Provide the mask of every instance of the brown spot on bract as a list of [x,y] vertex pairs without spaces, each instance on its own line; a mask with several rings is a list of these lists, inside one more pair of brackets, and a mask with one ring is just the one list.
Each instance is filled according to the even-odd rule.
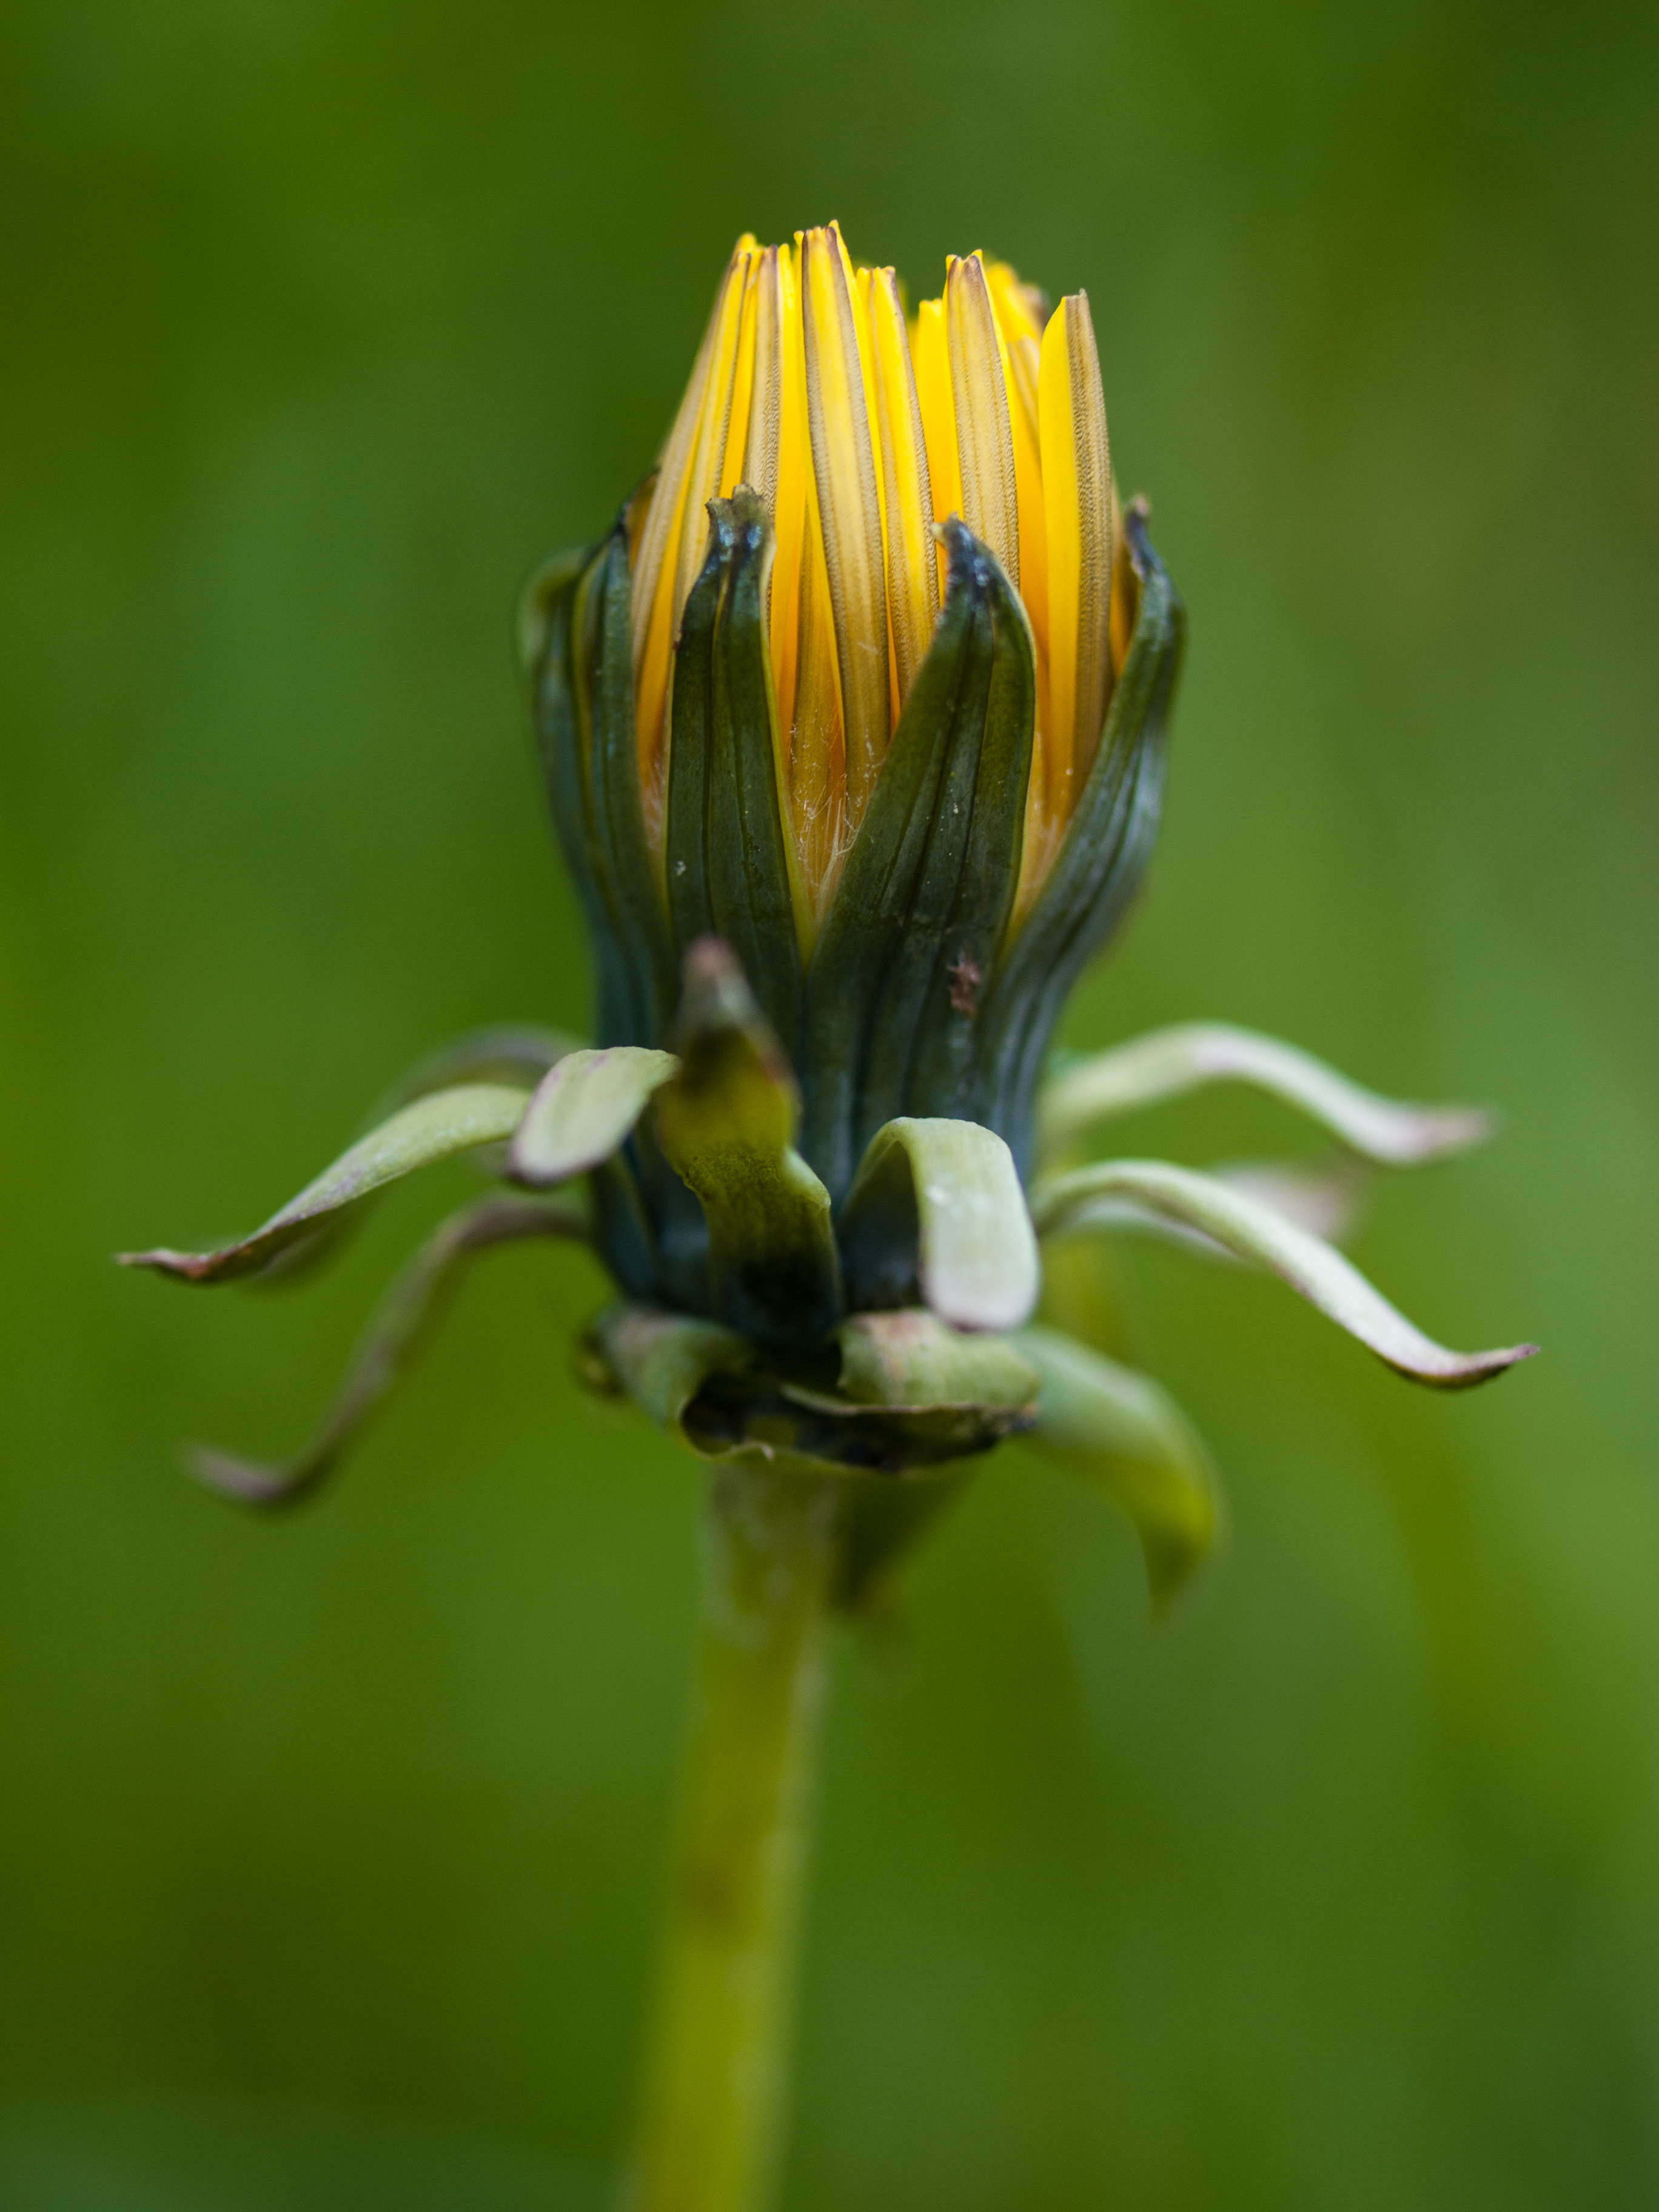
[[965,950],[946,972],[951,980],[951,1002],[955,1011],[971,1018],[976,1013],[976,994],[984,979],[982,971]]

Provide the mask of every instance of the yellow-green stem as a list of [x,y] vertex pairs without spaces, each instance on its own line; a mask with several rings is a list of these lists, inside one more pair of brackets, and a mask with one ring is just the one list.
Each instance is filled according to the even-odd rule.
[[769,2195],[782,2116],[799,1904],[844,1482],[764,1463],[722,1467],[711,1478],[705,1540],[705,1578],[694,1698],[641,2129],[628,2198],[629,2212],[763,2212]]

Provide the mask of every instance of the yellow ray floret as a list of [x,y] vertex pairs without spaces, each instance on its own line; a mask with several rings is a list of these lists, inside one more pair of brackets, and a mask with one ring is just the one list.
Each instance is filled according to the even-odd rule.
[[945,317],[961,490],[963,521],[991,549],[1017,589],[1020,584],[1019,537],[1016,472],[1007,390],[1000,339],[980,255],[949,259],[945,298]]
[[1046,488],[1049,613],[1049,811],[1066,814],[1071,787],[1087,778],[1104,717],[1111,681],[1109,628],[1115,533],[1108,435],[1097,353],[1085,295],[1064,299],[1042,338],[1039,390],[1041,462]]
[[676,601],[675,586],[682,566],[682,538],[693,538],[700,553],[708,526],[700,505],[690,508],[691,524],[686,527],[690,486],[699,456],[706,457],[705,422],[710,391],[726,389],[718,408],[725,421],[743,295],[757,242],[746,234],[734,251],[701,346],[693,374],[659,459],[657,483],[635,559],[632,578],[634,665],[640,769],[647,819],[656,835],[659,824],[664,763],[663,728],[671,655],[683,599]]
[[[921,302],[912,331],[913,365],[924,433],[935,522],[943,522],[950,514],[962,513],[962,496],[943,299]],[[941,548],[939,564],[942,581],[945,557]]]
[[887,582],[895,720],[927,649],[939,607],[937,566],[930,526],[935,519],[924,428],[896,272],[890,268],[860,272],[872,343],[887,540]]
[[787,766],[795,695],[797,640],[808,462],[800,313],[794,260],[789,245],[769,247],[760,256],[756,281],[755,356],[742,478],[766,501],[773,520],[775,553],[769,587],[769,653],[779,715],[781,755]]
[[745,235],[732,256],[653,485],[631,531],[634,658],[641,786],[647,827],[659,854],[675,656],[681,613],[709,543],[707,501],[749,483],[766,504],[774,533],[766,619],[782,799],[805,896],[803,928],[810,937],[834,892],[939,617],[945,562],[932,526],[957,514],[1000,561],[1028,617],[1036,665],[1036,714],[1018,904],[1023,912],[1054,859],[1094,761],[1116,667],[1127,649],[1133,598],[1112,483],[1099,367],[1086,297],[1073,294],[1054,310],[1007,264],[977,253],[948,259],[943,296],[920,303],[908,330],[894,270],[854,266],[834,222],[764,250]]
[[857,825],[885,751],[890,730],[886,599],[880,491],[856,309],[856,283],[837,228],[806,232],[802,242],[802,291],[808,414],[828,586],[836,632],[843,718],[848,825]]
[[1037,288],[1023,283],[1011,264],[993,259],[984,262],[985,276],[1000,330],[1011,350],[1020,338],[1040,343],[1050,313],[1045,297]]

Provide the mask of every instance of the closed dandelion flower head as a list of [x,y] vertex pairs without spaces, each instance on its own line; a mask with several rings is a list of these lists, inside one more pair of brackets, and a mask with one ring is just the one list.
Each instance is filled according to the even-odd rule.
[[[1358,1158],[1402,1165],[1476,1140],[1480,1115],[1390,1104],[1278,1042],[1218,1024],[1182,1024],[1055,1072],[1045,1064],[1066,994],[1140,885],[1157,829],[1185,613],[1149,538],[1146,503],[1115,496],[1095,331],[1081,291],[1049,305],[1007,264],[975,252],[947,260],[942,292],[909,312],[894,270],[854,263],[834,222],[776,246],[738,242],[658,462],[599,543],[547,563],[526,594],[521,638],[551,808],[595,954],[595,1042],[515,1029],[466,1038],[412,1077],[391,1117],[252,1236],[210,1253],[148,1252],[138,1261],[192,1282],[261,1273],[318,1249],[379,1185],[428,1162],[470,1150],[514,1187],[454,1217],[416,1259],[312,1446],[283,1468],[201,1456],[204,1479],[262,1502],[295,1496],[320,1479],[386,1390],[453,1273],[492,1244],[548,1235],[590,1243],[622,1293],[585,1336],[581,1371],[620,1392],[706,1459],[888,1478],[951,1468],[1025,1432],[1111,1491],[1138,1525],[1155,1592],[1172,1590],[1210,1541],[1216,1508],[1205,1452],[1158,1386],[1110,1358],[1085,1261],[1103,1236],[1156,1233],[1271,1271],[1403,1373],[1447,1388],[1483,1380],[1530,1347],[1462,1355],[1423,1337],[1328,1242],[1351,1210],[1354,1179],[1275,1168],[1206,1175],[1158,1160],[1084,1161],[1098,1125],[1218,1077],[1257,1084],[1315,1116]],[[879,1482],[848,1491],[846,1603],[902,1554],[932,1510]]]

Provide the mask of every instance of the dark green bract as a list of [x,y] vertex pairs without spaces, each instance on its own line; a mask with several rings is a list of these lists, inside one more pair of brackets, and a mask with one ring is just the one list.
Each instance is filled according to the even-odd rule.
[[1150,542],[1142,504],[1128,508],[1125,530],[1139,592],[1133,636],[1091,771],[1049,875],[1018,930],[1011,929],[1036,707],[1030,628],[995,557],[954,518],[943,526],[950,575],[944,607],[809,962],[800,960],[763,618],[769,535],[759,502],[741,487],[730,501],[714,501],[711,551],[686,603],[672,690],[663,878],[657,894],[636,775],[624,521],[592,556],[553,562],[533,586],[526,626],[537,733],[559,838],[584,903],[600,976],[599,1030],[604,1043],[660,1044],[673,1017],[678,965],[697,939],[715,934],[730,945],[798,1077],[803,1097],[802,1152],[839,1203],[875,1130],[899,1114],[977,1119],[1007,1140],[1024,1174],[1030,1166],[1035,1084],[1062,1002],[1088,959],[1103,945],[1142,880],[1161,808],[1169,718],[1184,641],[1185,611]]

